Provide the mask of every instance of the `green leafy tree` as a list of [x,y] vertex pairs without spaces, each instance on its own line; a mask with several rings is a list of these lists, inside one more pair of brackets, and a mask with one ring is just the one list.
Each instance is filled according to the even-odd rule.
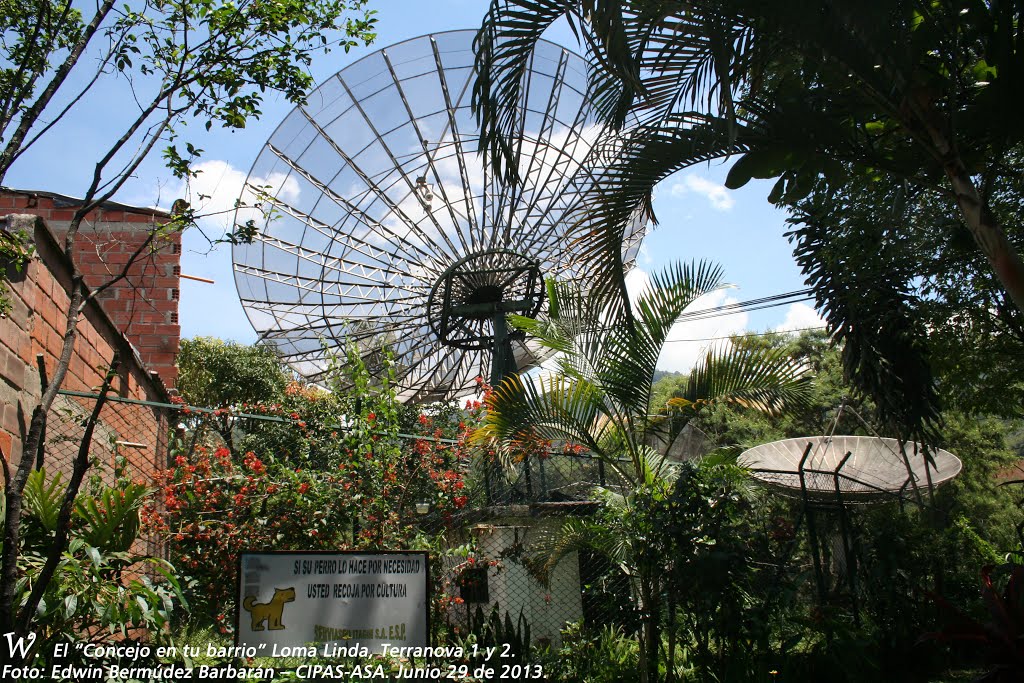
[[[205,429],[213,429],[233,452],[237,450],[234,437],[257,431],[267,434],[283,432],[277,423],[246,425],[245,430],[240,430],[232,413],[266,409],[270,406],[290,407],[294,403],[301,403],[303,398],[312,397],[291,386],[292,381],[271,349],[264,346],[248,345],[202,337],[182,341],[177,358],[179,373],[177,384],[181,399],[185,404],[214,410],[191,413],[184,419],[193,444],[203,443]],[[295,451],[293,442],[281,448],[281,455]],[[286,428],[281,435],[285,440],[295,431]],[[306,407],[314,405],[316,401],[310,400]]]
[[[572,285],[548,283],[548,312],[537,320],[510,315],[510,323],[536,337],[543,345],[561,352],[556,372],[535,382],[515,375],[505,381],[489,396],[481,438],[493,438],[510,448],[537,438],[581,444],[614,471],[625,485],[619,518],[631,521],[637,500],[662,496],[672,468],[652,445],[658,439],[670,444],[688,420],[705,407],[718,402],[732,402],[773,413],[806,400],[809,382],[799,365],[777,350],[758,348],[713,351],[690,373],[685,392],[650,412],[651,390],[657,360],[674,321],[694,300],[720,286],[721,270],[702,263],[691,266],[677,265],[651,277],[651,285],[635,302],[602,302]],[[661,581],[657,563],[648,561],[641,534],[631,541],[626,526],[605,528],[601,547],[629,570],[644,631],[640,643],[643,681],[656,681],[660,643]]]
[[[1016,175],[1011,152],[1021,140],[1022,128],[1015,123],[1024,72],[1023,4],[1016,2],[924,2],[917,0],[886,0],[882,2],[770,3],[748,0],[673,3],[522,0],[494,0],[479,35],[474,105],[482,125],[482,142],[508,180],[516,180],[505,141],[515,119],[514,106],[526,86],[524,69],[540,36],[555,20],[566,16],[591,58],[590,93],[603,120],[615,129],[636,121],[625,132],[624,149],[591,199],[592,217],[601,228],[580,235],[595,266],[594,289],[599,293],[623,289],[621,247],[625,226],[638,211],[653,214],[650,199],[655,184],[675,171],[705,161],[737,155],[726,185],[738,188],[752,178],[779,178],[769,199],[791,205],[821,183],[840,188],[853,178],[888,175],[914,182],[954,209],[1014,308],[1024,311],[1024,263],[993,206],[992,181]],[[831,311],[830,328],[846,344],[848,378],[875,398],[883,418],[913,436],[934,435],[935,407],[929,375],[917,349],[920,321],[912,317],[898,283],[886,278],[819,290],[819,303]],[[841,292],[874,293],[862,302],[834,297]],[[863,260],[874,256],[873,243],[858,244]],[[827,261],[815,260],[813,268],[829,266]]]
[[[733,336],[729,343],[742,347],[773,349],[782,352],[807,368],[815,378],[805,403],[777,416],[767,416],[739,405],[718,404],[702,411],[693,422],[717,446],[739,446],[750,447],[774,440],[820,434],[870,434],[858,415],[874,427],[878,427],[873,404],[854,395],[852,388],[843,378],[841,350],[831,344],[825,331],[805,331],[797,335],[775,333],[757,336]],[[844,404],[854,411],[844,410],[840,415],[839,408]]]
[[[767,419],[762,413],[733,404],[721,404],[707,407],[693,420],[693,424],[709,436],[714,445],[751,447],[774,440],[824,434],[888,435],[873,403],[854,396],[842,373],[842,350],[831,345],[823,331],[809,331],[796,335],[773,334],[756,337],[734,337],[731,343],[743,346],[761,346],[782,351],[809,369],[816,377],[806,401],[781,415]],[[933,519],[929,524],[933,533],[940,534],[962,516],[982,539],[1005,554],[1013,549],[1017,541],[1015,529],[1020,517],[1012,488],[999,485],[1001,476],[1018,461],[1020,421],[999,415],[1016,408],[1009,406],[986,413],[982,404],[971,411],[951,407],[941,414],[941,426],[934,443],[958,456],[964,465],[961,474],[937,490],[933,503]],[[971,568],[970,579],[973,585],[976,572]],[[940,387],[948,381],[942,377]]]
[[[975,247],[960,215],[944,199],[920,185],[887,176],[853,178],[842,187],[819,185],[793,208],[791,237],[798,260],[835,326],[846,320],[903,320],[902,335],[911,337],[900,344],[880,347],[877,331],[869,335],[847,334],[843,362],[854,372],[865,343],[873,343],[893,368],[892,375],[914,387],[928,387],[935,379],[930,400],[964,411],[1019,416],[1021,401],[1021,349],[1024,344],[1024,315],[1007,298],[995,276]],[[1017,175],[994,177],[986,184],[991,209],[1016,244],[1021,238],[1018,216],[1024,200],[1024,184]],[[1018,148],[1006,157],[1018,164],[1022,153]],[[895,378],[887,373],[870,381],[891,382]],[[891,324],[887,325],[890,339],[902,333]]]
[[190,405],[215,408],[230,407],[238,408],[243,404],[260,402],[275,403],[283,399],[290,380],[274,353],[267,346],[247,345],[206,337],[198,337],[193,339],[182,340],[177,358],[179,372],[177,387],[183,400]]
[[[118,193],[146,159],[162,145],[161,155],[174,177],[187,181],[202,150],[182,137],[187,122],[238,129],[261,113],[260,106],[267,91],[280,93],[290,102],[300,104],[312,83],[307,67],[314,53],[339,46],[345,49],[373,39],[373,18],[364,0],[325,0],[314,2],[244,0],[240,3],[211,0],[177,0],[120,5],[111,0],[77,7],[70,1],[40,0],[28,3],[4,2],[0,16],[3,38],[0,45],[0,181],[21,155],[70,113],[81,107],[84,95],[105,79],[118,79],[128,90],[119,111],[126,112],[123,127],[108,131],[107,146],[83,182],[81,203],[75,210],[64,237],[63,250],[72,268],[62,350],[28,424],[22,452],[36,453],[46,416],[63,384],[78,336],[78,323],[87,302],[121,279],[166,231],[182,230],[196,219],[196,212],[180,205],[169,223],[150,233],[119,273],[87,290],[74,258],[76,238],[85,216]],[[20,609],[15,603],[23,494],[34,460],[26,456],[5,481],[6,516],[0,578],[0,631],[25,634],[35,609]],[[252,223],[234,230],[226,239],[237,241],[252,237]],[[73,500],[82,479],[80,472],[69,481],[66,500]],[[53,542],[59,556],[67,534],[59,529]],[[53,561],[43,575],[53,572]],[[88,448],[82,461],[88,465]]]
[[[1000,563],[1018,547],[1022,513],[1013,487],[1000,485],[1021,457],[1013,442],[1018,438],[1020,422],[982,413],[983,403],[969,413],[950,408],[943,411],[935,444],[955,454],[964,465],[959,475],[925,497],[925,508],[892,502],[848,510],[853,521],[861,626],[850,628],[851,613],[835,602],[825,611],[810,607],[805,600],[795,599],[807,577],[794,568],[811,564],[809,549],[802,543],[784,551],[798,536],[800,506],[777,496],[763,496],[759,504],[743,514],[741,523],[770,529],[770,536],[780,540],[777,554],[759,555],[758,562],[772,567],[789,558],[779,576],[761,575],[774,589],[766,593],[753,593],[752,617],[755,621],[778,617],[771,638],[793,643],[793,653],[775,667],[791,673],[804,668],[820,673],[808,679],[830,676],[834,670],[849,671],[849,681],[884,675],[889,680],[922,680],[950,665],[943,651],[934,646],[920,654],[928,667],[907,664],[910,652],[919,651],[921,635],[939,627],[936,613],[920,596],[924,593],[936,593],[957,604],[978,606],[977,574],[982,566]],[[798,336],[772,335],[733,338],[733,343],[783,348],[814,371],[816,379],[806,405],[770,420],[755,411],[732,405],[711,406],[692,421],[718,445],[740,444],[747,447],[779,439],[819,434],[887,434],[871,402],[857,400],[842,375],[842,349],[831,346],[823,332],[805,332]],[[877,669],[857,674],[843,664],[855,656],[875,663]],[[840,534],[837,523],[818,517],[819,533]],[[844,399],[866,423],[847,410],[836,412]],[[677,592],[682,598],[692,579],[679,582]],[[1009,406],[999,408],[998,413],[1016,410]],[[946,378],[940,375],[939,388],[945,387]],[[686,607],[684,614],[703,614]],[[774,605],[766,614],[763,606]]]

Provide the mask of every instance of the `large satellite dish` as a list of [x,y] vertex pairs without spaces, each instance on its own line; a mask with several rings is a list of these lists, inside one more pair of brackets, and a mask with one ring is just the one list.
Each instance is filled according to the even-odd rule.
[[[343,69],[321,85],[279,125],[252,166],[241,203],[263,211],[239,210],[236,221],[256,220],[259,231],[254,243],[235,246],[233,253],[238,293],[256,331],[294,370],[314,382],[324,378],[328,355],[354,344],[371,367],[381,361],[384,346],[393,351],[402,401],[446,398],[475,391],[476,377],[495,379],[542,361],[542,350],[504,328],[506,313],[536,314],[543,304],[543,278],[571,279],[584,276],[587,263],[574,251],[572,235],[588,227],[585,196],[596,188],[617,144],[598,123],[587,100],[587,62],[560,46],[542,41],[525,76],[529,86],[516,114],[518,134],[510,141],[521,181],[511,188],[492,173],[489,160],[477,153],[479,129],[469,106],[474,75],[473,30],[422,36],[380,50]],[[623,247],[624,263],[632,266],[646,223],[639,218],[630,226]]]
[[939,448],[929,450],[935,465],[927,465],[920,448],[911,443],[905,445],[906,461],[896,439],[864,436],[814,436],[782,440],[765,444],[746,450],[739,458],[738,463],[750,469],[753,476],[781,492],[793,495],[805,495],[809,500],[846,503],[868,503],[909,496],[915,486],[925,488],[930,483],[936,486],[953,479],[961,470],[961,462],[955,455]]

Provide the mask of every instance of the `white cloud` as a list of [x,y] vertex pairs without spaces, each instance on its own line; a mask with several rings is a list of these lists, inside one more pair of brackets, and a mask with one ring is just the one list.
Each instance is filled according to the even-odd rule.
[[782,323],[778,326],[774,328],[775,331],[782,332],[801,330],[808,328],[824,327],[825,322],[814,308],[803,303],[793,303],[787,308],[786,315]]
[[683,177],[681,181],[673,184],[670,190],[670,194],[675,197],[679,197],[691,192],[698,194],[706,198],[714,209],[720,211],[728,211],[733,208],[735,201],[726,187],[696,174],[690,173]]
[[[255,187],[291,204],[297,202],[300,190],[296,179],[279,172],[273,173],[268,178],[251,178],[246,188],[247,173],[233,167],[229,162],[221,160],[208,160],[196,165],[194,169],[199,174],[190,180],[187,187],[183,184],[178,186],[176,197],[184,197],[198,214],[202,227],[221,232],[228,230],[235,223],[243,223],[251,217],[260,225],[263,216],[257,208],[240,208],[236,220],[235,203],[240,198],[245,205],[254,206],[260,202],[251,189]],[[210,237],[221,236],[216,234]]]
[[[734,334],[742,334],[746,329],[748,322],[748,314],[742,311],[725,315],[718,315],[704,319],[679,322],[674,325],[657,363],[659,369],[688,373],[710,348],[720,348],[732,344],[728,339],[717,339]],[[737,299],[728,295],[727,290],[719,289],[700,298],[688,309],[686,313],[737,303]],[[680,341],[682,340],[701,340],[699,341]]]
[[638,267],[634,267],[625,275],[626,287],[631,299],[634,303],[638,297],[650,284],[650,278],[647,272],[643,269]]
[[[247,343],[255,342],[255,334],[241,305],[235,289],[230,248],[216,248],[196,230],[190,229],[183,234],[182,273],[214,280],[215,285],[182,278],[179,315],[183,338],[201,335],[215,336]],[[186,187],[182,182],[171,188],[170,199],[185,198],[199,214],[198,225],[211,240],[221,237],[235,221],[235,202],[243,193],[247,174],[223,160],[207,160],[195,166],[200,172]],[[298,183],[280,173],[269,178],[257,180],[258,184],[271,186],[278,196],[294,202],[299,192]],[[254,216],[259,220],[255,209],[250,209]],[[239,220],[247,219],[241,214]]]
[[[709,348],[730,344],[729,339],[714,339],[744,332],[748,322],[748,315],[744,311],[725,315],[718,315],[704,319],[679,322],[674,325],[657,363],[658,369],[688,373]],[[686,313],[715,308],[738,302],[723,288],[709,293],[697,300],[687,309]],[[650,283],[649,275],[641,268],[634,268],[626,277],[627,287],[634,301]]]
[[638,262],[644,265],[649,265],[653,263],[653,259],[650,254],[649,250],[647,248],[645,243],[641,242],[638,250],[638,254],[637,258]]

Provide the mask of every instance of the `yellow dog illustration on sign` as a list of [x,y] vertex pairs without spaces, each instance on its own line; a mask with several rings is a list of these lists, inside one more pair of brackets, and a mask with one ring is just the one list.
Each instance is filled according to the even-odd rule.
[[247,596],[243,602],[243,608],[251,614],[251,631],[264,631],[262,624],[266,620],[268,630],[282,630],[286,628],[282,621],[284,604],[296,600],[295,588],[275,588],[273,598],[268,603],[257,603],[255,595]]

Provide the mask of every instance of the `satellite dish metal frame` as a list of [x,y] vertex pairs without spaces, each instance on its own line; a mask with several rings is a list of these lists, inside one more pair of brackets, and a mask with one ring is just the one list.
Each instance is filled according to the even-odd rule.
[[[436,319],[432,314],[430,323],[440,342],[448,346],[468,350],[488,348],[492,355],[490,385],[495,386],[517,369],[511,342],[525,338],[524,334],[517,331],[509,332],[506,317],[509,312],[531,317],[538,314],[545,300],[544,283],[539,261],[508,249],[491,249],[468,255],[449,266],[436,281],[428,298],[427,307],[432,312],[437,309]],[[469,328],[465,323],[487,319],[492,323],[492,334],[488,337]],[[476,264],[482,261],[485,268]]]
[[[586,60],[563,47],[541,39],[524,77],[532,84],[516,104],[516,123],[509,140],[520,182],[509,183],[474,149],[480,126],[471,112],[475,29],[421,35],[373,52],[339,70],[280,122],[251,167],[239,207],[263,212],[253,242],[233,248],[236,289],[258,336],[298,373],[314,383],[324,380],[330,352],[354,342],[362,353],[383,342],[393,347],[397,397],[402,403],[456,398],[474,393],[476,378],[483,375],[496,385],[511,372],[535,365],[552,353],[506,326],[506,314],[535,315],[544,301],[543,276],[570,279],[586,277],[587,265],[573,236],[595,220],[587,205],[626,146],[623,133],[604,125],[586,91]],[[627,225],[622,247],[624,265],[633,267],[648,216],[637,213]],[[485,271],[507,266],[514,281],[528,285],[504,288],[501,273]],[[437,305],[429,311],[425,303],[432,292]]]
[[[544,282],[539,261],[509,249],[496,248],[469,254],[446,268],[435,282],[427,301],[427,309],[430,313],[430,324],[441,344],[466,350],[488,348],[491,352],[491,367],[490,386],[495,387],[517,370],[512,343],[526,338],[522,331],[509,331],[506,317],[510,312],[534,318],[541,310],[545,297]],[[484,465],[485,492],[489,503],[493,500],[493,479],[498,476],[498,466],[493,462]],[[493,332],[488,336],[474,329],[468,323],[490,320]],[[523,464],[528,496],[532,497],[532,470],[528,457]]]
[[[888,450],[901,459],[907,468],[907,478],[895,492],[845,474],[841,471],[854,454],[852,450],[846,452],[833,470],[806,467],[815,447],[815,443],[809,440],[796,469],[799,481],[801,507],[792,539],[780,564],[776,585],[796,545],[800,530],[805,520],[815,574],[815,583],[820,606],[828,603],[828,589],[826,584],[822,549],[817,517],[819,513],[837,513],[845,565],[844,572],[849,588],[854,625],[860,626],[858,569],[856,540],[849,514],[850,501],[844,498],[841,480],[847,480],[897,501],[901,513],[905,512],[905,502],[909,500],[923,509],[926,505],[920,494],[917,482],[905,450],[905,442],[900,438],[898,454],[887,446]],[[882,438],[847,401],[845,396],[836,411],[826,443],[831,441],[843,412],[848,411],[856,417],[862,427],[878,439]],[[834,499],[810,495],[807,476],[831,478],[834,488]],[[934,492],[927,446],[924,446],[925,458],[925,472],[930,494]],[[764,468],[751,468],[752,472],[792,476],[794,471]],[[915,496],[907,496],[908,488],[913,488]]]

